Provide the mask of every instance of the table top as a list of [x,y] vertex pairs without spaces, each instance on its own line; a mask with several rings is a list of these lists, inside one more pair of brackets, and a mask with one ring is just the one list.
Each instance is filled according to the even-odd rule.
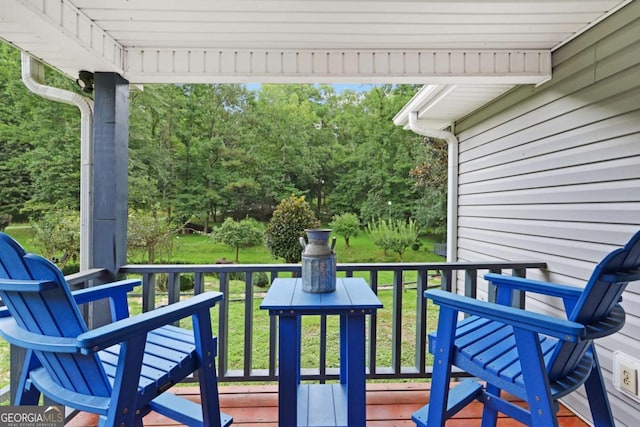
[[353,310],[369,312],[383,307],[383,305],[364,279],[360,278],[336,278],[336,291],[327,293],[310,293],[302,290],[302,280],[298,278],[276,278],[272,284],[259,308],[271,310],[271,314],[285,314],[277,312],[287,310],[287,314],[302,314],[307,313],[312,314],[316,312],[319,314],[335,312],[336,313],[349,312]]

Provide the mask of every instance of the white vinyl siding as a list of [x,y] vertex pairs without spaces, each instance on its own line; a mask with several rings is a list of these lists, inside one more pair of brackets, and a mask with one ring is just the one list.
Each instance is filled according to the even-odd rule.
[[[458,261],[503,260],[541,260],[548,263],[548,272],[529,272],[529,277],[582,286],[589,277],[595,264],[607,253],[622,244],[640,228],[640,3],[634,2],[552,54],[553,78],[539,87],[523,86],[511,91],[487,106],[457,123],[455,130],[459,140],[459,182]],[[619,350],[640,359],[640,283],[631,283],[624,295],[627,323],[622,331],[599,342],[599,354],[617,423],[622,426],[635,425],[640,417],[640,404],[614,390],[611,382],[612,352]],[[527,300],[527,307],[557,315],[560,311],[558,302],[535,296]],[[588,420],[591,416],[583,394],[565,399],[565,403]],[[487,298],[483,282],[478,297]]]

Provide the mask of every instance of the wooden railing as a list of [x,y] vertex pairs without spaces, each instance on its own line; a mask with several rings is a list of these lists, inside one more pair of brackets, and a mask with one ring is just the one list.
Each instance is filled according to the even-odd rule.
[[[170,304],[206,290],[220,290],[226,297],[214,310],[214,320],[219,342],[218,371],[221,382],[277,381],[277,323],[266,311],[259,310],[259,305],[267,289],[255,284],[257,274],[266,285],[279,276],[300,276],[300,264],[247,265],[243,264],[213,264],[209,265],[126,265],[118,271],[122,276],[142,278],[141,292],[132,296],[132,307],[140,300],[138,311],[149,311],[161,304]],[[367,379],[392,379],[427,378],[432,375],[427,348],[427,332],[435,328],[437,314],[422,296],[425,289],[436,286],[451,291],[455,279],[464,282],[464,294],[473,297],[477,295],[479,272],[496,272],[525,277],[528,269],[546,269],[545,262],[525,262],[447,263],[413,263],[337,264],[338,275],[364,277],[385,305],[368,321],[367,340]],[[322,315],[316,324],[303,325],[303,336],[307,327],[312,330],[302,342],[310,351],[303,351],[302,379],[323,382],[337,378],[338,368],[334,363],[336,323]],[[66,277],[73,290],[104,283],[107,277],[105,270],[95,269]],[[24,356],[20,349],[11,348],[11,385],[15,389]],[[180,285],[182,276],[188,276],[194,287],[188,291],[180,291]],[[493,289],[486,289],[487,298],[493,299]],[[5,387],[0,397],[3,401],[10,388]],[[94,320],[87,310],[90,327]],[[524,301],[516,300],[513,305],[523,305]],[[314,356],[305,358],[305,352]]]
[[[541,262],[490,262],[486,263],[407,263],[337,264],[338,275],[364,277],[385,305],[368,323],[367,340],[367,379],[401,379],[430,377],[431,369],[427,348],[427,332],[434,329],[437,315],[422,296],[427,287],[440,287],[447,290],[452,290],[454,278],[464,283],[464,294],[475,297],[477,293],[479,272],[502,272],[522,277],[526,276],[526,270],[546,268],[546,264]],[[217,309],[217,331],[220,350],[218,354],[218,373],[221,381],[273,381],[277,379],[277,322],[258,308],[266,290],[254,284],[256,274],[266,274],[268,283],[278,276],[296,276],[300,274],[300,264],[256,265],[126,265],[119,271],[129,277],[141,277],[143,282],[141,295],[143,311],[153,309],[159,300],[157,281],[166,283],[165,303],[171,303],[208,289],[220,290],[226,297]],[[302,379],[324,381],[337,378],[338,367],[333,365],[336,350],[334,339],[337,326],[321,315],[317,323],[308,324],[309,334],[303,322],[303,345],[311,356],[302,359]],[[194,287],[188,293],[180,292],[179,284],[183,275],[192,276]],[[486,289],[488,299],[493,298],[493,289]],[[513,305],[523,305],[524,301],[516,300]]]

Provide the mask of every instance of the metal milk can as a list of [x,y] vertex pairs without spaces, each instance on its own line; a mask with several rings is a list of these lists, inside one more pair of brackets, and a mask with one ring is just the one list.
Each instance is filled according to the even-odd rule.
[[328,241],[331,233],[331,229],[306,229],[308,244],[303,237],[300,237],[300,243],[303,249],[301,271],[302,269],[302,289],[307,292],[314,293],[324,293],[336,291],[336,256],[333,250],[336,241],[335,237],[330,247]]

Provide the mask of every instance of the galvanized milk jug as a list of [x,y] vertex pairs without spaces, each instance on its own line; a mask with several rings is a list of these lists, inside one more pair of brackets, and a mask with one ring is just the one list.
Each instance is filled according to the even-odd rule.
[[328,242],[331,231],[330,229],[306,229],[308,244],[302,236],[299,241],[303,249],[302,256],[302,289],[307,292],[314,293],[324,293],[336,291],[336,256],[333,250],[336,241],[335,237],[330,247]]

